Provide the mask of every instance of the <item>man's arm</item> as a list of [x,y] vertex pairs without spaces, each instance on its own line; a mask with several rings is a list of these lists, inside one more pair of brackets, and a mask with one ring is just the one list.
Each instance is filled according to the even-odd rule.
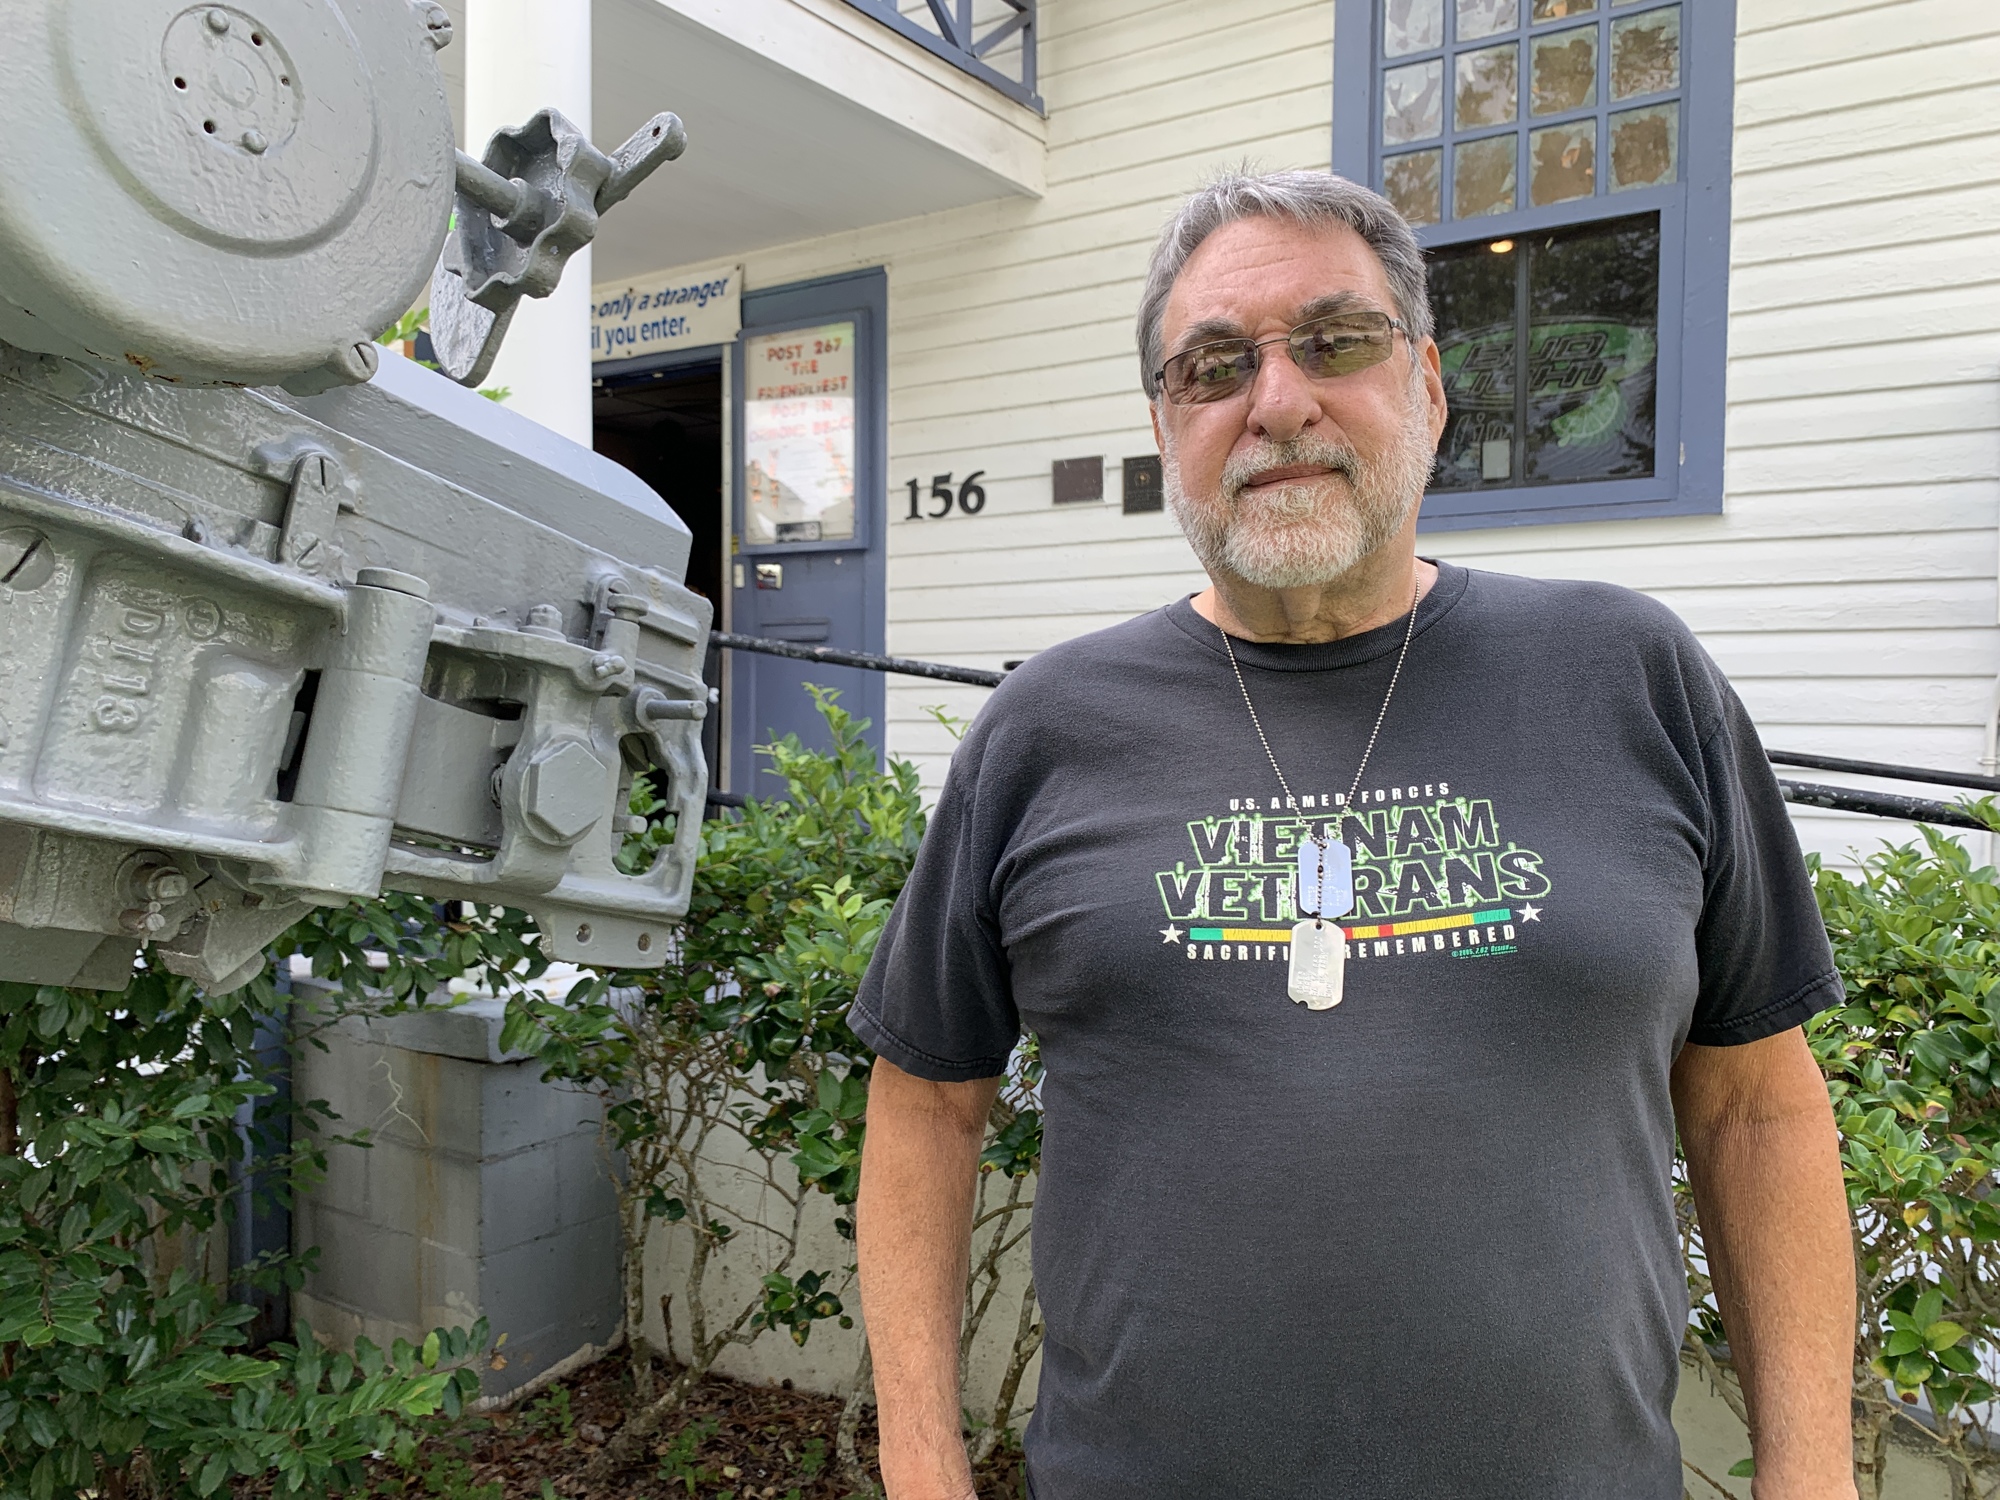
[[1672,1095],[1712,1277],[1750,1417],[1758,1500],[1849,1500],[1853,1495],[1851,1394],[1856,1308],[1852,1239],[1835,1129],[1825,1083],[1799,1028],[1755,1042],[1727,1047],[1686,1046],[1672,1071]]
[[879,1058],[872,1069],[856,1229],[863,1311],[871,1347],[879,1415],[881,1468],[890,1500],[971,1500],[975,1493],[962,1438],[958,1362],[978,1155],[1000,1078],[946,1084],[922,1080]]

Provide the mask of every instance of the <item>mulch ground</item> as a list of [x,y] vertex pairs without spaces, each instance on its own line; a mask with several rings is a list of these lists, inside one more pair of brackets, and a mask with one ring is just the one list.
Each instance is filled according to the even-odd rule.
[[[630,1366],[622,1354],[613,1354],[508,1412],[466,1418],[433,1434],[411,1472],[383,1466],[372,1477],[375,1494],[439,1500],[551,1500],[689,1500],[858,1500],[869,1495],[843,1478],[835,1450],[843,1400],[778,1386],[757,1386],[712,1375],[697,1388],[686,1407],[656,1436],[648,1457],[602,1485],[587,1484],[582,1471],[633,1406]],[[1022,1500],[1026,1493],[1018,1452],[1000,1452],[978,1477],[979,1500]],[[872,1407],[863,1416],[857,1444],[875,1482],[876,1429]]]

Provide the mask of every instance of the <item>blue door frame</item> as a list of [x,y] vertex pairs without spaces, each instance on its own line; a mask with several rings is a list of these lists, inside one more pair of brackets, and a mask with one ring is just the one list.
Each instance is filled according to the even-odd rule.
[[[876,268],[743,294],[742,326],[732,362],[731,627],[738,633],[876,652],[886,649],[886,273]],[[854,322],[855,451],[854,456],[855,535],[849,540],[752,543],[746,527],[745,417],[748,340],[764,334],[845,321]],[[869,722],[868,739],[881,754],[886,702],[882,674],[734,651],[729,670],[729,791],[763,798],[783,790],[759,767],[753,747],[790,732],[818,749],[829,743],[805,684],[839,690],[841,706]],[[776,574],[759,587],[759,564],[777,565]]]

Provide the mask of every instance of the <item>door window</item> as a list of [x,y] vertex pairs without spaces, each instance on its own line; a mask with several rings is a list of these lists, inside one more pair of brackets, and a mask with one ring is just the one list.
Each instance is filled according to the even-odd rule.
[[854,384],[855,324],[849,321],[750,336],[745,340],[744,491],[745,541],[755,545],[853,540],[856,534],[856,404]]

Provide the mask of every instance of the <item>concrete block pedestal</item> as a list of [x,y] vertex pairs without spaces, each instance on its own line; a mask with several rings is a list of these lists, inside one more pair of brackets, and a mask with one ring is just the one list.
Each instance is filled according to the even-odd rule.
[[[340,1118],[325,1130],[328,1176],[294,1205],[293,1248],[318,1247],[318,1264],[293,1299],[293,1312],[327,1342],[345,1347],[362,1335],[385,1347],[398,1336],[418,1343],[435,1326],[468,1325],[482,1315],[506,1345],[481,1370],[483,1401],[498,1401],[598,1356],[613,1340],[620,1321],[619,1238],[615,1196],[600,1138],[600,1107],[590,1095],[540,1079],[540,1065],[500,1051],[503,1001],[481,998],[456,1007],[386,1018],[346,1017],[318,1034],[326,1049],[304,1042],[293,1059],[296,1098],[325,1100]],[[302,1007],[313,1004],[315,982],[301,980],[295,988]],[[371,1146],[331,1139],[365,1132]]]

